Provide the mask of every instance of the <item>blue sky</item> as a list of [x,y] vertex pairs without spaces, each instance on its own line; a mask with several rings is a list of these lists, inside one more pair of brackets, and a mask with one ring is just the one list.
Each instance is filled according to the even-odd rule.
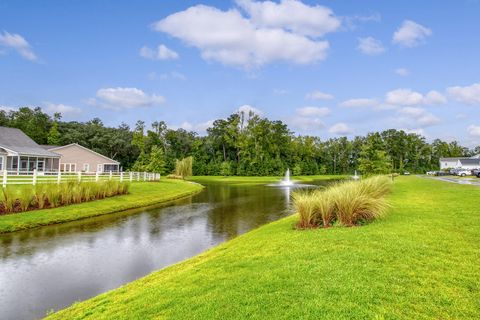
[[64,119],[84,121],[98,116],[108,125],[117,125],[123,122],[133,125],[136,120],[153,121],[163,120],[172,126],[203,132],[212,120],[227,116],[240,108],[256,110],[271,119],[284,120],[296,133],[317,135],[324,138],[346,135],[350,136],[390,128],[403,129],[421,133],[428,138],[456,139],[469,146],[480,144],[480,120],[477,116],[480,105],[480,19],[480,2],[472,0],[454,1],[255,1],[249,0],[227,1],[71,1],[49,0],[42,1],[0,0],[0,105],[4,110],[25,106],[40,106],[48,112],[63,111]]

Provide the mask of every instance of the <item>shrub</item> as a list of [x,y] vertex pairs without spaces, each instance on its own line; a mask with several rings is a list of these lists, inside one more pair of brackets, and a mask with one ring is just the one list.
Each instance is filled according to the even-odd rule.
[[176,160],[175,171],[175,175],[180,176],[183,178],[187,177],[192,175],[192,170],[193,158],[190,156],[180,160]]
[[316,207],[315,208],[316,201],[315,197],[305,192],[297,192],[293,194],[293,200],[295,208],[299,215],[300,219],[299,223],[298,223],[297,227],[302,229],[307,228],[312,228],[317,226],[316,222],[317,218],[315,213]]
[[345,226],[352,226],[362,224],[371,221],[384,215],[390,206],[384,197],[391,191],[391,184],[389,179],[383,176],[377,176],[359,181],[351,181],[339,183],[324,190],[318,190],[311,193],[295,193],[293,199],[295,207],[299,215],[298,228],[311,228],[320,225],[327,227],[331,225],[336,221]]

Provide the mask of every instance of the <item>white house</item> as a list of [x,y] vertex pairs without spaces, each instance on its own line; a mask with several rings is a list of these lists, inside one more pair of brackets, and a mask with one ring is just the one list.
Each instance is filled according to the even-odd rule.
[[444,158],[440,158],[439,163],[440,161],[440,169],[444,169],[459,168],[466,169],[468,170],[480,168],[480,154],[470,157],[466,157]]
[[0,127],[0,170],[5,170],[15,172],[18,174],[25,173],[30,173],[37,169],[38,172],[51,171],[59,171],[60,154],[44,149],[19,129],[6,127]]

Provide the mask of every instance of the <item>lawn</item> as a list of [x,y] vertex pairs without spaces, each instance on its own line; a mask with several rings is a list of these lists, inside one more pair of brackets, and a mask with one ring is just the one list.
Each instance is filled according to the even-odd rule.
[[71,221],[96,216],[113,213],[129,209],[137,208],[157,204],[192,194],[198,192],[203,188],[200,185],[178,180],[168,180],[164,179],[159,182],[133,182],[130,187],[130,193],[127,195],[115,196],[110,198],[50,209],[38,210],[0,216],[0,233],[4,233],[53,224]]
[[340,227],[302,231],[293,229],[297,216],[291,216],[252,231],[195,257],[152,274],[112,291],[72,306],[58,313],[51,315],[50,319],[256,319],[480,319],[480,211],[477,200],[480,194],[480,187],[455,184],[411,176],[396,179],[393,193],[389,196],[393,207],[385,218],[365,226],[348,228]]

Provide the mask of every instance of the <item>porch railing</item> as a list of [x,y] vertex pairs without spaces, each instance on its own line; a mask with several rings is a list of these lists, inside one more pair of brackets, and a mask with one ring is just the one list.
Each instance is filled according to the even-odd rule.
[[86,182],[95,182],[108,180],[127,181],[159,181],[161,176],[159,173],[141,172],[77,172],[45,171],[39,171],[35,170],[31,171],[20,171],[22,172],[4,170],[0,172],[0,186],[5,187],[8,185],[35,185],[41,183],[59,183],[71,181]]

